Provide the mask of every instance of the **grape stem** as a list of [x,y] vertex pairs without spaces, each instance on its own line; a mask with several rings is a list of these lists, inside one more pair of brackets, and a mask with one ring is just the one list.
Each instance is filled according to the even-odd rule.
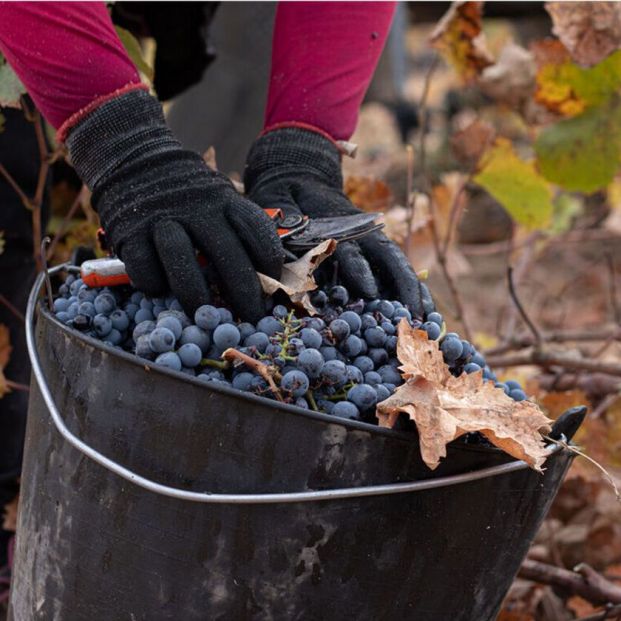
[[536,346],[540,346],[542,342],[541,334],[525,310],[517,294],[513,278],[513,267],[509,266],[507,269],[507,277],[509,292],[512,300],[521,317],[530,330],[534,337]]
[[260,375],[266,380],[277,400],[284,402],[284,399],[280,390],[276,385],[274,381],[276,373],[272,367],[263,364],[259,361],[239,351],[232,348],[223,351],[222,358],[231,362],[240,361]]
[[201,362],[201,366],[207,366],[216,368],[222,370],[228,369],[230,365],[227,361],[221,361],[210,359],[202,359]]
[[309,389],[306,394],[307,401],[308,401],[310,405],[312,410],[316,411],[320,410],[319,409],[317,405],[313,394],[311,390]]

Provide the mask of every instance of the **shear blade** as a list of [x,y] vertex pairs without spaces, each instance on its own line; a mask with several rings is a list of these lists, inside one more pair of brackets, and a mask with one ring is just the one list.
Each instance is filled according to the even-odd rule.
[[357,239],[373,231],[383,228],[383,224],[376,224],[375,220],[382,214],[376,213],[363,213],[346,216],[311,219],[303,230],[286,239],[285,244],[293,248],[311,248],[328,239],[333,239],[338,242]]

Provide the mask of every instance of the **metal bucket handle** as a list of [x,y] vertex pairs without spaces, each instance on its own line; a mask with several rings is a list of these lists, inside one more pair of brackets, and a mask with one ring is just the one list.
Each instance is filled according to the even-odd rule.
[[[428,480],[327,490],[285,493],[251,494],[218,494],[206,492],[194,492],[164,485],[144,477],[121,465],[97,451],[72,433],[65,424],[51,394],[44,375],[35,343],[34,330],[34,317],[36,304],[42,287],[49,275],[70,267],[66,264],[62,264],[38,275],[30,294],[26,311],[26,333],[27,347],[32,367],[32,372],[56,429],[66,441],[83,454],[111,472],[131,483],[155,493],[181,500],[204,503],[227,504],[255,504],[290,503],[329,500],[413,492],[452,486],[529,468],[524,461],[515,461],[466,473]],[[547,447],[551,455],[562,447],[557,444],[551,444]]]

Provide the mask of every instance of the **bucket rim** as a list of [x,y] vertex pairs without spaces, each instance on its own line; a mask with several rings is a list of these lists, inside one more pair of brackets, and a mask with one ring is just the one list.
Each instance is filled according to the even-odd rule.
[[[339,425],[349,429],[362,431],[399,440],[419,446],[419,438],[418,433],[391,429],[368,423],[339,418],[323,413],[305,409],[292,404],[288,404],[250,393],[243,392],[232,387],[202,381],[195,377],[156,364],[152,361],[144,359],[73,329],[59,321],[54,315],[40,300],[38,306],[39,315],[44,317],[68,336],[109,355],[116,356],[133,365],[148,369],[148,372],[154,372],[185,381],[209,391],[226,395],[262,405],[268,404],[280,411],[304,417],[334,425]],[[452,448],[471,452],[506,456],[507,461],[518,461],[497,447],[472,444],[468,444],[463,441],[464,435],[446,445]]]

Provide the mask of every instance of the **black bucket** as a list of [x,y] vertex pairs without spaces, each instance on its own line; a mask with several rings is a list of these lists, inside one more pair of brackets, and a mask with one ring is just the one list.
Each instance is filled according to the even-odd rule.
[[[430,471],[421,461],[416,434],[384,430],[371,425],[341,420],[216,386],[149,364],[69,330],[44,310],[39,315],[36,345],[30,333],[33,372],[19,522],[9,617],[15,621],[48,620],[60,621],[255,620],[343,620],[492,621],[572,459],[569,451],[552,451],[542,476],[496,449],[453,443],[438,470]],[[41,282],[40,278],[31,297],[31,314]]]

